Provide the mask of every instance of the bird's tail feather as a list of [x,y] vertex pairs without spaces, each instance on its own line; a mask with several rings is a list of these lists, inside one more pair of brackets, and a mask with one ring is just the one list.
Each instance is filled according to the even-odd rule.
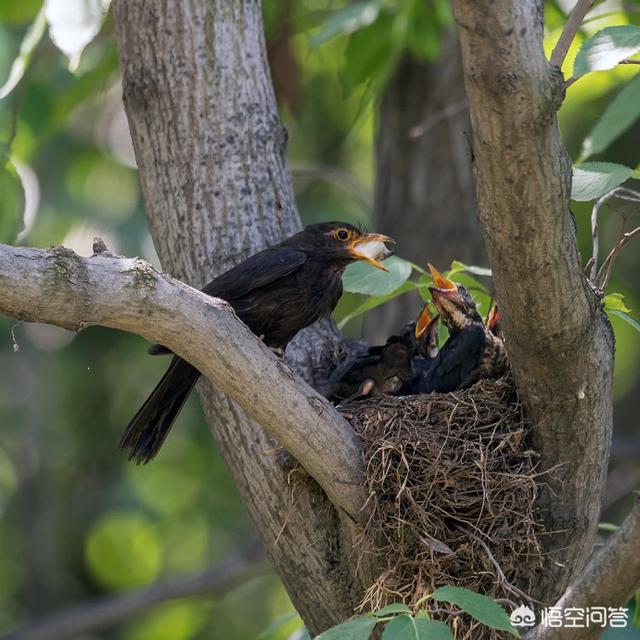
[[139,463],[147,463],[157,454],[168,434],[174,422],[200,375],[199,371],[183,359],[174,356],[169,367],[158,384],[127,426],[119,442],[119,447],[128,451],[129,459]]

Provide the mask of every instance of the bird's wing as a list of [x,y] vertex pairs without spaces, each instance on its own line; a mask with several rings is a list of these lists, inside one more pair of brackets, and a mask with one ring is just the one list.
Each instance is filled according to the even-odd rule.
[[485,337],[483,328],[471,326],[449,339],[437,357],[434,366],[429,373],[434,389],[439,392],[448,392],[459,388],[462,383],[471,380],[473,372],[478,369]]
[[286,246],[276,246],[254,255],[216,278],[202,289],[204,293],[230,301],[241,297],[253,290],[267,286],[291,274],[305,264],[308,258],[308,254],[301,250]]

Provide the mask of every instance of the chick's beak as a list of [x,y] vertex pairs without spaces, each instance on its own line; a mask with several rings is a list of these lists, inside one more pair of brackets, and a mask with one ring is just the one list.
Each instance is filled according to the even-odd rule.
[[379,234],[365,234],[354,241],[349,247],[349,252],[355,259],[367,262],[380,269],[389,271],[381,262],[394,253],[387,247],[385,243],[396,243],[393,239],[385,235]]
[[432,265],[428,262],[427,266],[429,270],[433,280],[433,288],[449,290],[453,290],[457,291],[457,284],[445,277]]
[[424,333],[432,320],[429,311],[428,304],[425,304],[423,309],[417,321],[415,329],[415,337],[418,338]]

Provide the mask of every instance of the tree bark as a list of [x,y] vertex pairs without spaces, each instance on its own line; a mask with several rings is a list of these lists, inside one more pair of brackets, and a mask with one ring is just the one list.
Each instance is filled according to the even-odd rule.
[[[443,49],[440,59],[434,62],[420,61],[408,54],[400,62],[384,91],[379,110],[376,129],[376,143],[375,214],[376,226],[396,239],[403,257],[423,266],[428,261],[444,270],[454,258],[473,265],[486,262],[480,229],[476,218],[475,195],[468,144],[471,134],[458,34],[453,29],[443,36]],[[367,330],[371,340],[380,341],[416,314],[421,305],[417,294],[411,293],[379,308],[367,317]]]
[[[178,3],[118,0],[113,7],[123,79],[123,94],[138,165],[151,232],[164,269],[198,287],[245,258],[300,229],[286,155],[286,132],[279,120],[267,65],[260,4],[257,0],[187,0]],[[317,485],[298,473],[290,475],[291,463],[283,456],[273,455],[274,442],[232,402],[203,380],[198,388],[208,422],[264,544],[298,611],[314,634],[352,614],[363,590],[356,574],[351,529]],[[287,359],[310,382],[322,380],[338,338],[330,320],[301,333],[287,350]]]
[[563,590],[571,576],[582,568],[591,550],[605,481],[612,425],[613,335],[608,321],[581,268],[575,237],[575,222],[569,209],[571,165],[560,139],[555,113],[564,96],[561,74],[547,62],[543,50],[543,8],[541,0],[453,0],[454,13],[460,30],[466,88],[472,121],[479,216],[492,269],[496,295],[504,315],[504,329],[509,354],[519,390],[535,425],[534,441],[545,469],[556,468],[539,502],[545,522],[554,535],[547,536],[548,570],[539,585],[538,598],[552,602]]

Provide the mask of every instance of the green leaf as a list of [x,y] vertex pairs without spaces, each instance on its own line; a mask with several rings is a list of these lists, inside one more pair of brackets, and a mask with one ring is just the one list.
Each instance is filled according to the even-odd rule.
[[619,528],[619,526],[612,523],[602,522],[600,522],[597,527],[599,531],[602,531],[611,533],[615,533]]
[[606,295],[603,300],[604,307],[606,311],[614,310],[618,310],[629,314],[632,310],[628,308],[625,303],[623,294],[615,292]]
[[617,316],[624,320],[640,333],[640,323],[634,318],[630,315],[622,311],[616,310],[610,310],[609,313]]
[[315,640],[368,640],[373,629],[378,622],[375,617],[367,616],[362,616],[349,620],[328,629],[315,638]]
[[45,0],[45,9],[46,19],[49,25],[49,36],[53,43],[66,55],[69,60],[68,68],[72,73],[77,70],[83,50],[99,32],[111,0]]
[[5,243],[13,242],[23,227],[24,201],[24,192],[21,180],[16,171],[12,163],[8,161],[0,169],[0,242]]
[[449,277],[454,274],[465,271],[472,274],[482,276],[492,276],[492,270],[489,268],[472,265],[467,265],[457,260],[452,260],[451,267],[449,273]]
[[619,164],[607,162],[592,162],[573,167],[573,177],[571,198],[576,201],[590,201],[598,198],[623,183],[633,175],[633,169]]
[[452,635],[450,629],[443,622],[411,617],[412,616],[403,615],[393,619],[387,623],[381,640],[452,640]]
[[519,638],[520,636],[518,632],[512,625],[508,614],[501,606],[492,599],[488,597],[461,587],[448,586],[437,589],[432,595],[433,600],[443,601],[454,604],[466,612],[480,622],[494,629],[506,631]]
[[582,144],[581,158],[584,159],[605,149],[621,134],[632,125],[640,115],[640,74],[638,74],[622,89],[606,108],[600,119]]
[[574,77],[579,77],[590,71],[605,70],[610,69],[626,58],[640,52],[640,27],[633,25],[622,25],[607,27],[598,32],[584,42],[574,61]]
[[401,295],[418,287],[418,285],[410,281],[406,281],[405,283],[389,294],[382,296],[370,296],[359,306],[352,312],[347,315],[338,322],[338,328],[342,329],[347,323],[365,313]]
[[374,86],[381,86],[394,67],[399,50],[395,47],[391,37],[391,32],[393,25],[393,18],[387,14],[381,14],[375,22],[351,35],[346,48],[343,77],[348,87],[355,87],[369,80]]
[[19,53],[12,64],[8,79],[0,89],[0,99],[6,97],[17,85],[23,77],[35,49],[42,38],[46,25],[44,10],[41,10],[26,33],[20,47]]
[[290,613],[283,614],[275,618],[267,628],[258,635],[258,640],[268,638],[273,635],[289,622],[299,617],[296,612],[288,612]]
[[378,617],[383,617],[391,614],[402,613],[409,613],[411,612],[410,608],[406,605],[402,603],[393,603],[373,612],[374,615]]
[[635,592],[634,606],[634,615],[632,623],[633,628],[637,628],[640,627],[640,590]]
[[322,26],[320,30],[311,40],[311,46],[316,47],[329,41],[341,35],[352,33],[373,23],[379,15],[380,9],[380,0],[361,0],[348,5],[343,9],[334,13]]
[[411,275],[412,268],[410,263],[396,256],[393,256],[384,261],[384,266],[388,269],[388,273],[365,262],[361,261],[349,265],[345,271],[343,278],[344,290],[353,293],[358,293],[375,296],[387,295],[402,285]]

